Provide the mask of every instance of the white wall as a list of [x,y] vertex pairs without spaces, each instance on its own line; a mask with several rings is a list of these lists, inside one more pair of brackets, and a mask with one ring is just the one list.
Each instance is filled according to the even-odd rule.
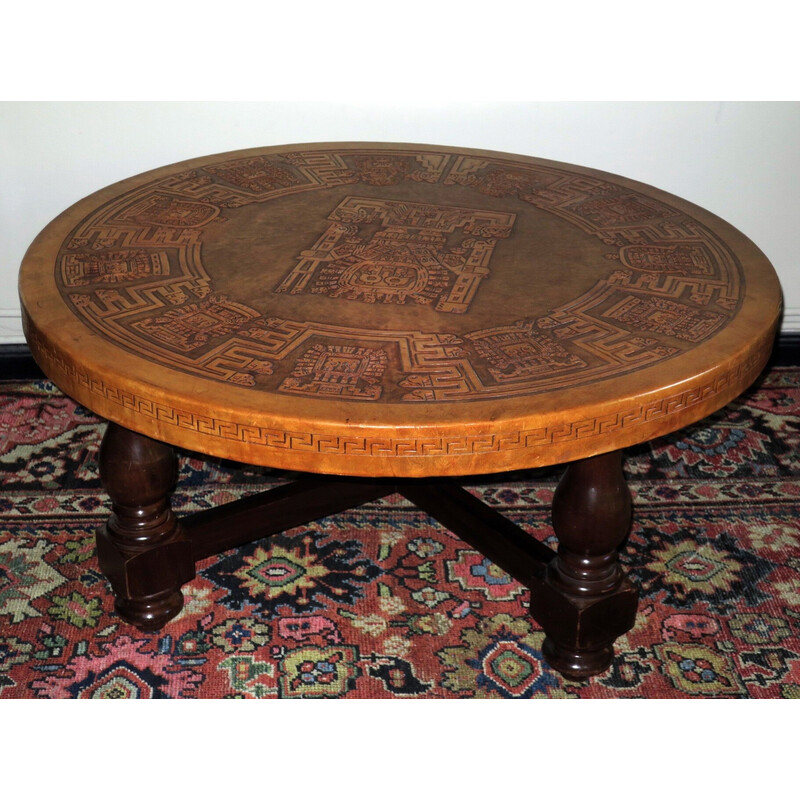
[[97,189],[135,173],[195,156],[253,146],[314,141],[396,141],[456,145],[513,152],[590,166],[649,183],[683,197],[723,217],[753,239],[773,263],[783,283],[786,311],[782,332],[800,332],[800,102],[520,102],[437,105],[404,101],[396,107],[387,103],[247,102],[3,102],[0,110],[0,344],[23,342],[15,277],[24,252],[38,231],[67,206]]

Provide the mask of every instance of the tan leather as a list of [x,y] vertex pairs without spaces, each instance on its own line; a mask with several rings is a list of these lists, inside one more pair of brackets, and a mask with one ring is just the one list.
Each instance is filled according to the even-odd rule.
[[637,443],[696,421],[730,401],[755,379],[769,354],[780,312],[780,286],[768,260],[747,238],[711,213],[651,187],[586,168],[500,153],[416,145],[341,143],[259,149],[196,159],[131,178],[79,202],[51,223],[33,243],[22,265],[20,287],[26,333],[37,361],[62,389],[99,414],[143,434],[204,452],[256,464],[341,474],[422,476],[487,472],[565,461]]

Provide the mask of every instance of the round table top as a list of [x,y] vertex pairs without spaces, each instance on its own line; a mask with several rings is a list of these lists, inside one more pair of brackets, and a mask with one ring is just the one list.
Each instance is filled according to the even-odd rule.
[[24,257],[20,278],[23,321],[30,348],[45,373],[68,395],[110,420],[160,440],[212,455],[278,468],[366,476],[422,476],[475,474],[560,463],[645,441],[696,421],[728,403],[755,379],[768,358],[782,306],[779,283],[770,263],[750,240],[718,217],[686,201],[641,183],[591,169],[511,154],[423,145],[334,143],[284,146],[213,155],[165,167],[119,182],[75,204],[45,228]]

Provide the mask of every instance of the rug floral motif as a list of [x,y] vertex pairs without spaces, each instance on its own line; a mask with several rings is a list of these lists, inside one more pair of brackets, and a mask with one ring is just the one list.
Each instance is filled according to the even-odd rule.
[[[704,422],[626,453],[625,467],[634,499],[634,524],[620,557],[641,594],[636,626],[617,641],[615,658],[607,673],[580,683],[566,680],[542,661],[543,632],[528,613],[528,590],[397,494],[207,559],[197,564],[197,577],[184,588],[185,604],[179,616],[157,633],[145,634],[119,620],[95,556],[94,531],[108,513],[108,501],[98,483],[97,458],[104,423],[44,381],[0,385],[0,698],[800,698],[800,369],[780,368],[769,372],[742,398]],[[180,453],[180,478],[172,503],[179,516],[279,485],[290,475]],[[475,481],[467,488],[540,540],[554,545],[549,506],[561,469],[551,468]]]

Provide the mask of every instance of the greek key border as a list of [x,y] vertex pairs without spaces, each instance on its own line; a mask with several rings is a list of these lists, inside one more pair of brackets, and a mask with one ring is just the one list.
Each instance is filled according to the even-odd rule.
[[766,362],[771,348],[771,338],[767,337],[751,355],[733,369],[718,375],[709,383],[693,387],[661,399],[602,416],[587,418],[554,426],[524,429],[514,435],[502,434],[392,438],[336,435],[248,425],[190,412],[148,399],[110,385],[67,361],[35,332],[29,332],[29,344],[46,373],[60,375],[107,401],[143,417],[202,435],[280,451],[333,456],[359,456],[393,458],[425,458],[489,454],[565,444],[598,436],[604,436],[676,415],[736,386],[742,391],[756,377]]

